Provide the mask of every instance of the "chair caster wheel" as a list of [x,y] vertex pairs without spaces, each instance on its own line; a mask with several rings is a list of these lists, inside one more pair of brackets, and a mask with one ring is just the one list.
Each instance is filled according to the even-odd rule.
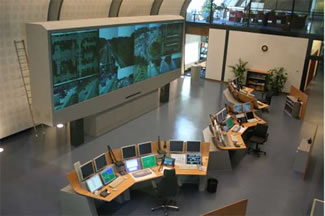
[[266,155],[266,152],[264,152],[264,155]]

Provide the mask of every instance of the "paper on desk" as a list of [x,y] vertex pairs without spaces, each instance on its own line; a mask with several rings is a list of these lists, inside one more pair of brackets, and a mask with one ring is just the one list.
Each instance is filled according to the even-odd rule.
[[169,167],[163,167],[160,172],[163,173],[164,173],[164,171],[165,169],[170,170],[175,168]]

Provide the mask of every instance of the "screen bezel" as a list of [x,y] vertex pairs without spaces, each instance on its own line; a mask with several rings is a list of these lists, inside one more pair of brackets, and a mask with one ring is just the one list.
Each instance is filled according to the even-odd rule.
[[[93,165],[93,160],[91,160],[85,163],[80,166],[80,172],[82,180],[83,181],[88,179],[95,174],[94,163]],[[84,178],[83,175],[84,177],[82,170],[82,168],[88,164],[91,163],[92,164],[93,172],[92,174]]]
[[[107,167],[108,163],[107,162],[106,153],[103,153],[99,155],[93,159],[94,163],[94,167],[96,172],[98,172],[106,168],[104,167]],[[97,165],[96,160],[103,156],[104,155],[106,163],[106,165],[100,169],[97,168]]]
[[[91,177],[87,179],[86,184],[89,192],[94,193],[94,192],[99,190],[104,187],[103,181],[102,180],[98,173],[96,174]],[[101,186],[100,187],[95,189],[94,191],[90,191],[90,189],[88,185],[88,181],[92,180],[91,179],[96,177],[97,175],[101,183]]]
[[[185,142],[181,140],[169,140],[169,152],[178,153],[184,153],[185,151],[184,144]],[[183,144],[182,151],[171,151],[171,142],[183,142]]]
[[[137,153],[136,146],[135,144],[131,145],[121,147],[121,154],[122,160],[127,160],[132,159],[137,157]],[[134,147],[135,151],[135,156],[131,157],[125,158],[123,153],[123,149],[128,148],[129,147]]]
[[[152,145],[152,141],[149,141],[140,143],[137,144],[138,148],[138,155],[140,156],[149,155],[153,153],[152,150],[153,150]],[[151,149],[150,153],[142,154],[140,152],[140,146],[145,145],[143,144],[147,144],[150,143],[150,149]]]
[[[191,141],[186,141],[186,152],[194,153],[199,152],[201,152],[201,148],[202,144],[201,146],[201,141],[194,141],[196,140],[193,141],[189,140]],[[188,151],[188,142],[199,142],[200,143],[199,147],[200,145],[200,150],[198,151]]]
[[[252,112],[252,109],[251,102],[247,102],[243,104],[242,103],[243,111],[243,112],[247,113],[248,112]],[[248,105],[249,103],[250,109],[249,111],[243,110],[246,108],[244,108],[246,104]]]
[[155,163],[156,165],[148,168],[151,168],[157,166],[157,162],[156,157],[154,154],[149,154],[151,155],[147,155],[140,158],[142,168],[145,169],[147,168],[144,168],[142,159],[144,158],[153,157],[155,158]]
[[[125,171],[128,173],[134,172],[140,170],[141,170],[141,164],[139,158],[135,158],[131,159],[127,159],[125,162]],[[139,169],[132,171],[129,172],[126,165],[128,160],[129,162],[131,160],[137,160],[138,166],[139,164]]]
[[[110,183],[116,179],[117,177],[117,175],[115,174],[113,165],[111,165],[105,168],[100,172],[100,176],[104,185],[106,185]],[[102,173],[106,171],[108,169],[112,169],[113,172],[115,176],[112,180],[106,183],[105,182],[103,176],[102,178]]]

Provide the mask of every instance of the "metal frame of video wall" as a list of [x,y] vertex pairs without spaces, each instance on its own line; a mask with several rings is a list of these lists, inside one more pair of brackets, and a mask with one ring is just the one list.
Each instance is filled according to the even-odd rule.
[[52,126],[61,123],[72,121],[105,111],[153,91],[179,77],[183,69],[184,37],[184,18],[179,16],[150,16],[146,17],[125,17],[88,20],[82,23],[77,20],[69,21],[34,23],[27,24],[27,42],[31,73],[31,80],[33,103],[33,108],[36,113],[35,117],[38,122]]

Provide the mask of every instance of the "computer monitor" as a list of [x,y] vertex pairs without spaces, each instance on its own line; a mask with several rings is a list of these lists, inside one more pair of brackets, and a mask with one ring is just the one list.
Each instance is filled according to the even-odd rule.
[[128,173],[140,170],[141,169],[139,159],[137,158],[133,159],[127,160],[125,162],[125,168]]
[[175,159],[174,159],[170,157],[164,157],[163,161],[163,165],[168,166],[174,166],[175,164]]
[[116,176],[113,169],[113,165],[110,166],[101,171],[100,174],[103,181],[104,185],[106,185],[113,181],[116,177]]
[[183,152],[184,150],[184,141],[182,141],[170,140],[169,143],[170,147],[169,148],[170,152]]
[[82,179],[83,180],[87,179],[89,177],[94,174],[93,161],[88,161],[88,162],[80,166],[80,168]]
[[87,180],[86,183],[88,190],[92,193],[96,191],[97,190],[98,190],[103,187],[103,184],[98,174],[95,175]]
[[139,143],[138,145],[139,155],[142,156],[148,154],[152,154],[152,143],[150,142],[145,142],[143,143]]
[[155,155],[147,155],[149,156],[145,156],[141,158],[142,168],[144,169],[153,167],[157,166],[156,158]]
[[137,156],[136,153],[136,145],[131,145],[127,146],[121,147],[121,151],[123,160],[130,159],[128,158],[133,158]]
[[201,164],[201,154],[199,153],[188,153],[187,156],[187,164]]
[[251,112],[251,103],[249,102],[245,103],[243,105],[243,112]]
[[242,111],[242,104],[237,104],[233,106],[233,109],[234,113],[242,113],[243,109]]
[[221,111],[219,112],[218,112],[216,116],[217,118],[217,122],[219,123],[223,122],[224,118],[223,120],[223,112]]
[[200,152],[201,142],[199,141],[187,141],[187,152]]
[[255,118],[253,112],[248,112],[247,111],[246,116],[248,120],[253,119]]
[[234,126],[232,125],[234,125],[233,120],[230,116],[228,119],[227,117],[226,124],[229,130],[230,129]]
[[96,171],[97,172],[103,169],[103,168],[107,166],[106,156],[104,152],[103,154],[102,154],[98,156],[94,159],[94,163]]
[[227,117],[228,113],[226,108],[224,108],[222,109],[223,117],[223,122]]

